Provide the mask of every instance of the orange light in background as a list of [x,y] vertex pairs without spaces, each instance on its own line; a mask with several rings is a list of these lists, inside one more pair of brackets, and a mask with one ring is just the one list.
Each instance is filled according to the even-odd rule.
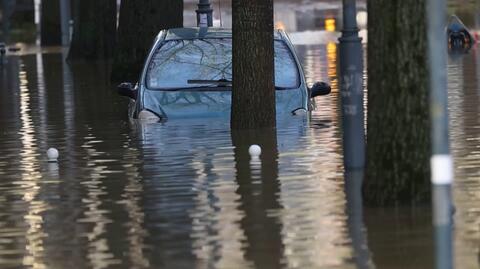
[[286,28],[284,23],[280,21],[277,21],[275,25],[275,28],[279,30],[285,30]]
[[337,44],[332,42],[329,42],[326,47],[327,53],[327,69],[328,75],[332,89],[332,92],[338,92],[338,88],[337,67]]
[[336,28],[336,20],[333,18],[328,18],[330,19],[325,19],[325,30],[331,32],[335,32]]

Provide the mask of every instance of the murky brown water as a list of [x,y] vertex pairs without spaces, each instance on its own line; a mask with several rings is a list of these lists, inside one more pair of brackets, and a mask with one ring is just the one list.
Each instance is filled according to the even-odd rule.
[[[334,87],[333,95],[318,98],[319,109],[308,119],[295,119],[279,122],[278,132],[230,133],[228,123],[220,120],[182,120],[158,124],[130,123],[126,116],[126,101],[116,95],[108,82],[108,68],[100,64],[66,64],[61,53],[35,53],[7,57],[0,71],[0,268],[331,268],[432,268],[434,259],[430,208],[364,209],[359,202],[360,173],[344,176],[339,125],[336,54],[336,44],[297,47],[310,82],[317,80],[330,81]],[[457,210],[455,217],[455,262],[458,268],[479,268],[480,222],[480,51],[476,50],[449,63],[449,77],[452,144],[456,168],[455,199]],[[265,154],[261,163],[251,162],[245,149],[254,142],[262,144]],[[54,146],[61,152],[58,164],[47,163],[46,150]]]

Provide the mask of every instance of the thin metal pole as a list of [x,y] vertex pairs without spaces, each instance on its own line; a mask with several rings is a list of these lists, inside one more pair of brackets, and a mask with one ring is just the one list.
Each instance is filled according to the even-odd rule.
[[62,46],[69,46],[70,44],[70,30],[71,10],[71,4],[70,0],[60,0],[61,23],[62,41]]
[[437,269],[448,269],[453,268],[452,217],[452,210],[451,185],[453,181],[453,161],[450,154],[448,124],[448,101],[447,78],[447,39],[445,30],[446,20],[446,0],[427,0],[428,48],[430,67],[430,110],[432,126],[431,127],[432,146],[431,169],[433,189],[433,223],[435,230],[435,263]]
[[453,261],[453,224],[452,207],[451,185],[445,184],[437,184],[433,186],[433,222],[434,230],[435,252],[435,269],[450,269],[454,268]]
[[358,35],[358,30],[356,19],[356,0],[343,0],[343,26],[342,35],[339,40],[340,42],[340,84],[343,133],[344,163],[346,169],[362,169],[365,165],[365,138],[364,115],[363,68],[363,55],[361,39]]
[[448,110],[447,74],[446,70],[447,64],[447,39],[445,30],[446,20],[446,0],[428,0],[428,31],[431,92],[430,97],[430,109],[432,125],[432,147],[433,151],[432,162],[432,182],[435,184],[451,184],[453,179],[452,159],[450,154],[449,143],[448,120]]
[[213,18],[212,16],[213,10],[211,7],[209,0],[199,0],[198,9],[196,10],[197,16],[197,26],[200,27],[209,27],[213,26]]

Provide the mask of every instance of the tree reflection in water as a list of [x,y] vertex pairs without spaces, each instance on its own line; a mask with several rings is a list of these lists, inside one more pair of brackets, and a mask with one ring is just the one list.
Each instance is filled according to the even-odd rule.
[[[241,221],[241,227],[245,234],[247,241],[245,252],[246,257],[255,264],[256,268],[281,268],[284,259],[283,257],[284,247],[281,234],[282,228],[279,219],[272,213],[282,207],[279,201],[280,185],[278,178],[278,157],[276,129],[262,129],[256,130],[232,131],[232,141],[235,148],[234,152],[235,158],[236,179],[238,186],[237,192],[240,196],[240,208],[245,215]],[[248,147],[253,144],[258,144],[262,149],[262,153],[260,159],[262,165],[258,166],[251,164],[251,159],[248,152]],[[269,256],[264,254],[269,252]],[[262,171],[258,173],[257,169]]]

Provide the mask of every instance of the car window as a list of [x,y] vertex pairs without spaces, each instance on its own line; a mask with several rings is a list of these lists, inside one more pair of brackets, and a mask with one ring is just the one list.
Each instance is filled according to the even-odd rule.
[[[146,77],[147,88],[152,89],[170,89],[189,88],[203,86],[198,84],[192,83],[192,80],[221,80],[232,81],[232,39],[217,39],[172,40],[166,42],[159,48],[155,52],[149,64]],[[299,73],[296,63],[288,46],[283,41],[275,40],[275,86],[282,88],[297,88],[299,85]]]

